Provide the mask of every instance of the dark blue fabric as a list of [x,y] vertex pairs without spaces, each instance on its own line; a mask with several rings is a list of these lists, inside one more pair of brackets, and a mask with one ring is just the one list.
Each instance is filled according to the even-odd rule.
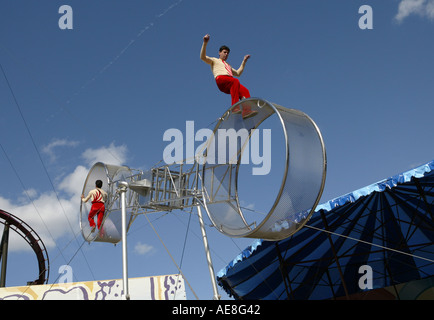
[[[257,240],[217,274],[217,278],[220,286],[236,299],[329,299],[362,292],[358,283],[360,266],[365,265],[372,267],[374,289],[386,287],[414,280],[427,278],[434,275],[434,178],[434,160],[427,164],[376,183],[320,205],[306,226],[290,238],[277,242]],[[332,234],[310,228],[308,226],[330,231]],[[399,251],[386,250],[382,247]]]

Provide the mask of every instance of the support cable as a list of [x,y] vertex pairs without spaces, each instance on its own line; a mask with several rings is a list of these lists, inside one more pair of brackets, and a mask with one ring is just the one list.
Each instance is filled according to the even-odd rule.
[[[183,247],[181,255],[181,257],[180,261],[179,268],[182,269],[183,259],[184,257],[187,240],[188,235],[190,228],[191,216],[191,212],[190,212],[187,226],[185,235]],[[178,282],[179,276],[178,274],[176,281],[177,284]],[[177,292],[178,286],[176,286],[175,293]],[[191,210],[192,212],[192,207]],[[174,298],[175,300],[175,295]]]
[[199,299],[195,292],[188,281],[180,268],[176,262],[168,249],[160,236],[146,214],[145,215],[145,216],[148,222],[152,228],[154,232],[157,236],[160,241],[164,247],[166,251],[177,268],[178,270],[181,274],[192,292],[197,300],[199,300]]
[[[66,214],[66,212],[61,202],[58,194],[56,190],[53,182],[49,174],[38,148],[25,118],[17,99],[9,81],[7,76],[1,63],[0,64],[0,68],[7,84],[15,103],[23,122],[25,126],[31,141],[35,149],[50,184],[58,202],[66,219],[74,237],[78,244],[79,244],[78,240],[76,236],[73,228]],[[82,253],[85,260],[89,268],[88,261],[83,253]]]
[[[328,233],[333,235],[342,237],[355,241],[369,245],[381,248],[382,249],[391,251],[409,256],[415,258],[421,259],[429,262],[434,263],[434,260],[420,256],[409,253],[395,249],[373,243],[359,239],[334,232],[326,230],[312,226],[305,224],[304,227],[310,228],[319,231]],[[264,214],[261,212],[246,208],[243,208],[249,210],[255,213]]]
[[[82,246],[87,242],[84,240],[82,240],[82,242],[78,249],[76,250],[74,254],[70,259],[67,264],[69,266],[72,261],[76,256],[79,251],[81,251]],[[51,290],[51,288],[55,285],[59,278],[60,278],[61,274],[59,274],[55,280],[51,285],[49,290]]]
[[434,263],[434,260],[420,256],[412,254],[402,251],[373,243],[359,239],[337,233],[319,228],[307,225],[304,226],[318,231],[329,233],[329,234],[345,238],[352,240],[372,246],[373,246],[386,250],[409,256],[415,258],[421,259],[429,262]]
[[61,202],[57,192],[51,179],[47,169],[34,139],[26,120],[17,99],[8,79],[3,68],[2,64],[0,62],[0,69],[1,69],[9,89],[13,98],[18,111],[25,126],[33,146],[35,149],[42,166],[48,179],[53,190],[65,216],[71,229],[74,235],[74,231],[70,222],[67,216],[64,208]]
[[[85,240],[84,239],[82,243],[79,247],[75,252],[66,265],[70,266],[70,265],[72,261],[76,256],[79,251],[81,251],[81,249],[83,245],[85,242]],[[60,277],[61,274],[60,273],[51,285],[49,291],[54,286]],[[27,285],[25,290],[20,294],[23,295],[28,291],[26,290],[30,289],[31,285]],[[67,245],[65,248],[69,245],[72,240],[67,244]],[[92,274],[93,277],[93,273],[92,270],[90,270]],[[17,299],[19,299],[19,296],[17,296]],[[67,260],[64,257],[65,261]],[[64,258],[63,254],[62,255]],[[57,258],[56,256],[55,259]]]
[[[402,254],[415,258],[427,261],[434,264],[434,260],[417,255],[409,253],[399,250],[387,247],[383,245],[380,245],[359,239],[352,237],[340,234],[332,231],[326,230],[309,225],[305,224],[304,227],[312,229],[318,231],[341,237],[358,242],[390,251],[400,254]],[[251,266],[260,277],[262,277],[260,273],[251,262],[250,264]],[[252,212],[260,214],[264,214],[263,213],[258,211],[247,208],[243,208]],[[262,278],[264,283],[267,285],[267,283],[266,279]],[[275,291],[270,288],[270,290],[274,292]],[[234,241],[232,240],[234,243],[236,245]]]

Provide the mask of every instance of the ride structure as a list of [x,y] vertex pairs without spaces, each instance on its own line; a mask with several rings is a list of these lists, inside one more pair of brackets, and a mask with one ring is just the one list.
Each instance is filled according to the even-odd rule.
[[[87,194],[93,188],[96,180],[102,180],[104,189],[108,195],[104,219],[100,230],[91,231],[88,221],[89,205],[81,202],[80,215],[80,225],[84,239],[89,242],[97,241],[115,244],[123,240],[124,296],[128,299],[128,287],[126,237],[128,230],[138,215],[164,211],[181,210],[193,207],[197,209],[215,299],[219,298],[202,212],[203,207],[214,227],[226,236],[234,237],[257,238],[275,241],[287,238],[297,232],[311,217],[321,197],[325,182],[326,172],[326,154],[323,139],[317,126],[311,118],[301,111],[286,108],[259,98],[250,98],[241,101],[225,112],[206,141],[192,159],[155,167],[145,172],[124,166],[96,163],[90,170],[84,184],[83,194]],[[260,125],[272,118],[276,119],[284,146],[278,146],[285,152],[281,160],[283,170],[276,197],[266,214],[256,215],[246,213],[242,206],[238,191],[241,168],[245,162],[250,147],[262,148],[255,138]],[[245,119],[230,110],[239,105],[241,109],[248,107],[258,112],[253,118]],[[263,150],[270,147],[262,143]]]
[[0,209],[0,222],[4,225],[2,238],[0,248],[1,272],[0,281],[0,287],[5,287],[6,281],[6,270],[8,253],[9,231],[12,230],[22,237],[31,247],[36,255],[38,263],[38,278],[32,281],[29,281],[28,284],[34,285],[47,283],[49,275],[49,260],[46,248],[42,240],[38,235],[29,225],[19,218],[10,213]]

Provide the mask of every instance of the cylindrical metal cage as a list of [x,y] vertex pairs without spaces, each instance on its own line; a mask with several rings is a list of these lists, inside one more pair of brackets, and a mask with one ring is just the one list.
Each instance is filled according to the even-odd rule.
[[[242,119],[242,115],[228,110],[215,127],[213,137],[208,141],[203,168],[203,199],[206,210],[215,227],[224,234],[233,237],[261,238],[267,240],[278,240],[286,238],[293,234],[303,226],[313,213],[321,197],[325,182],[326,172],[326,154],[323,139],[317,126],[311,118],[302,112],[294,109],[290,109],[256,98],[251,98],[238,102],[232,109],[239,106],[242,111],[245,107],[257,112],[256,116],[246,119]],[[254,146],[261,148],[260,144],[254,140],[259,126],[269,117],[276,117],[283,137],[284,145],[275,146],[273,139],[273,147],[285,149],[283,159],[277,159],[283,162],[282,176],[276,197],[268,212],[260,217],[253,220],[249,219],[250,215],[243,212],[240,202],[238,191],[239,172],[250,146],[250,152]],[[254,188],[267,188],[267,184],[259,186],[250,186]],[[263,153],[266,152],[267,145],[262,143]],[[275,135],[275,130],[269,133]],[[256,171],[252,170],[253,176]]]
[[[88,220],[88,217],[91,206],[91,199],[86,203],[81,202],[80,209],[80,226],[84,239],[89,242],[96,241],[114,243],[118,243],[122,237],[122,229],[121,204],[116,192],[117,186],[117,182],[122,181],[126,181],[131,175],[131,170],[125,166],[110,165],[99,162],[91,168],[85,181],[82,194],[86,197],[89,192],[94,189],[96,180],[101,180],[103,183],[102,189],[107,192],[108,196],[105,205],[105,212],[102,224],[100,230],[96,229],[93,233]],[[131,198],[128,191],[127,199]],[[94,220],[96,224],[97,217],[95,215]]]

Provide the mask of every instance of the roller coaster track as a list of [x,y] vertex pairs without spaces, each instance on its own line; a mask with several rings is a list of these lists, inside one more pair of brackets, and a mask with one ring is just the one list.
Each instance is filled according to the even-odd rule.
[[39,271],[38,278],[30,283],[28,284],[43,284],[48,282],[49,272],[49,260],[47,251],[45,246],[41,239],[35,231],[27,224],[23,221],[17,217],[3,210],[0,210],[0,223],[4,224],[4,225],[8,224],[10,229],[11,229],[17,233],[28,243],[35,253],[37,257]]

